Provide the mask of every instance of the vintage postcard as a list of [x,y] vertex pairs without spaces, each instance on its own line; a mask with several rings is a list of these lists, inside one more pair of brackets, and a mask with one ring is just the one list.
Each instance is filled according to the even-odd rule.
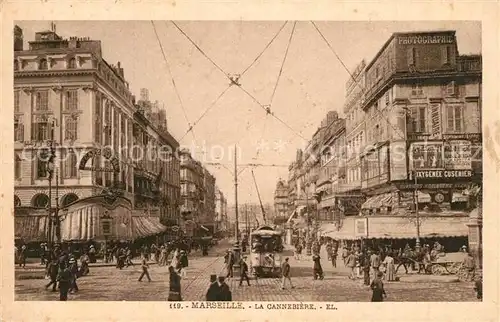
[[72,320],[161,320],[167,318],[205,320],[408,320],[413,319],[493,321],[497,319],[498,283],[498,174],[500,163],[498,103],[498,5],[485,3],[407,4],[395,2],[330,4],[238,3],[114,2],[47,2],[7,2],[2,13],[2,199],[2,318],[7,321]]

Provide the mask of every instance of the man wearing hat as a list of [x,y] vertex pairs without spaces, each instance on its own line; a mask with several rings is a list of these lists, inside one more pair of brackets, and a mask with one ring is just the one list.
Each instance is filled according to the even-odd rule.
[[210,274],[210,283],[211,283],[207,291],[206,296],[206,301],[218,301],[219,295],[219,294],[221,291],[221,289],[217,281],[217,276],[216,274],[212,274],[211,276]]
[[78,265],[73,255],[71,253],[71,255],[68,262],[69,264],[69,268],[71,275],[70,280],[70,284],[69,291],[70,293],[74,291],[77,292],[78,292],[78,286],[76,280],[77,282],[78,272]]
[[228,278],[231,277],[232,279],[233,275],[234,256],[234,255],[231,249],[229,249],[224,257],[227,273],[226,277]]
[[288,280],[291,286],[291,288],[294,288],[293,284],[291,280],[290,273],[291,268],[289,262],[289,257],[285,258],[285,261],[282,266],[282,282],[281,289],[284,290],[285,288],[285,281]]
[[242,286],[243,281],[246,280],[246,281],[249,287],[250,285],[248,274],[248,266],[246,262],[247,257],[245,254],[240,261],[239,266],[240,264],[240,279],[239,286]]

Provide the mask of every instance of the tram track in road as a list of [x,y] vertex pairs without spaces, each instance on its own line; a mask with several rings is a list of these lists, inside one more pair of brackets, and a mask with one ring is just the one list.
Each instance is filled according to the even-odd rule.
[[[187,293],[186,292],[195,282],[199,280],[200,277],[205,276],[205,275],[208,271],[210,269],[219,261],[223,258],[221,255],[221,253],[217,253],[216,256],[216,258],[212,261],[198,274],[187,284],[183,291],[183,293]],[[204,300],[206,299],[202,299],[200,300]]]

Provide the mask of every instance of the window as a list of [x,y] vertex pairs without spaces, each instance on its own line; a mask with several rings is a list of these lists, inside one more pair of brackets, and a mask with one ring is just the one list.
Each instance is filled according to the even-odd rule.
[[451,46],[444,46],[446,47],[442,47],[442,64],[445,65],[449,64],[451,63],[452,53],[453,50]]
[[14,141],[17,142],[23,142],[24,140],[24,126],[22,116],[15,116],[14,119]]
[[389,92],[386,92],[384,96],[385,100],[385,104],[386,106],[390,104],[390,99]]
[[14,60],[13,64],[14,68],[14,71],[18,71],[19,69],[19,64],[18,60]]
[[450,132],[462,132],[463,130],[463,106],[461,105],[451,105],[447,106],[447,130]]
[[15,175],[15,179],[18,180],[21,178],[22,172],[22,160],[16,152],[15,156],[14,165]]
[[416,64],[416,58],[417,54],[416,49],[415,47],[410,47],[412,48],[408,48],[407,57],[408,65],[411,66],[415,66]]
[[69,149],[66,154],[64,172],[64,178],[68,179],[77,177],[77,156],[73,149]]
[[423,95],[423,90],[421,84],[412,84],[411,91],[411,96],[419,96]]
[[78,119],[76,115],[68,115],[70,116],[65,116],[65,140],[69,140],[72,141],[77,139],[77,137]]
[[79,199],[79,197],[74,193],[67,193],[61,200],[61,206],[64,207],[72,203],[73,203]]
[[412,132],[420,133],[424,133],[426,132],[427,108],[426,106],[417,106],[412,109],[411,114],[412,112],[411,118],[412,116]]
[[21,206],[21,202],[20,198],[16,195],[14,195],[14,207],[19,207]]
[[17,91],[14,91],[14,112],[17,113],[20,111],[20,94],[19,90],[15,90]]
[[449,96],[453,96],[457,95],[457,89],[458,89],[456,84],[455,81],[451,81],[451,82],[447,84],[446,89],[446,94]]
[[49,205],[50,200],[48,196],[46,194],[42,193],[35,195],[32,200],[32,206],[38,208],[47,208]]
[[75,58],[71,58],[68,62],[68,69],[73,69],[77,68],[76,58],[75,60]]
[[48,109],[48,90],[44,90],[42,91],[38,91],[35,96],[35,110],[38,111],[47,111]]
[[51,127],[47,117],[43,115],[38,115],[40,116],[35,116],[34,121],[32,125],[32,140],[35,141],[45,141],[51,139]]
[[48,64],[46,59],[41,59],[39,62],[39,70],[47,70],[48,68]]
[[66,110],[78,110],[78,90],[70,90],[66,92],[66,107],[65,105]]
[[95,104],[94,125],[94,140],[97,144],[101,144],[102,136],[102,100],[101,96],[97,93],[95,100]]
[[48,155],[50,150],[46,149],[40,149],[39,152],[37,156],[36,163],[36,178],[39,179],[45,179],[48,175],[48,171],[47,164],[49,159]]

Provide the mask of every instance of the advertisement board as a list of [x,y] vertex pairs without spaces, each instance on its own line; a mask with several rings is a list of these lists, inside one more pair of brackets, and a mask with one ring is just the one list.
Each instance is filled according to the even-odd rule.
[[366,218],[362,218],[360,219],[356,219],[355,222],[355,236],[358,237],[367,237],[368,235],[368,226],[367,228],[368,223],[368,219]]
[[443,152],[443,142],[413,142],[410,146],[410,166],[411,170],[438,169],[444,169]]
[[468,170],[472,169],[472,155],[471,142],[467,140],[454,140],[445,142],[444,147],[444,168],[452,170]]
[[407,142],[403,141],[390,142],[389,155],[390,179],[395,181],[400,180],[405,180],[408,178],[407,163],[406,143]]

